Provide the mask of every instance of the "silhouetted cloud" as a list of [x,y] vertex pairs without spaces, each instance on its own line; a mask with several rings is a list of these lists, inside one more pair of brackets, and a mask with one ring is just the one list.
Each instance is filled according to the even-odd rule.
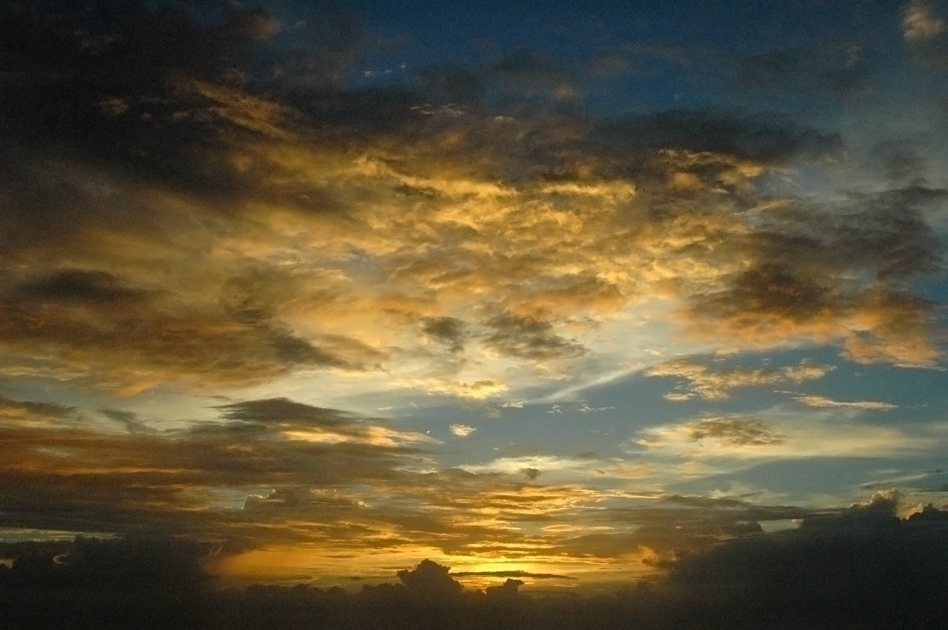
[[940,602],[941,594],[948,583],[945,561],[944,528],[941,520],[900,520],[893,515],[895,502],[891,497],[880,497],[842,512],[804,520],[801,529],[737,539],[703,553],[682,559],[671,572],[669,583],[684,601],[702,602],[701,606],[723,624],[749,616],[761,619],[779,619],[796,627],[813,623],[855,627],[862,623],[872,627],[886,627],[894,624],[920,628],[939,623],[946,611]]
[[462,591],[463,587],[459,582],[448,575],[450,568],[426,559],[410,570],[403,570],[398,572],[398,578],[406,587],[410,593],[422,599],[435,600],[442,600],[458,594]]
[[546,573],[536,573],[519,570],[502,570],[498,571],[458,571],[451,574],[458,577],[476,576],[493,577],[516,578],[524,577],[534,579],[556,579],[575,580],[575,577],[565,575]]

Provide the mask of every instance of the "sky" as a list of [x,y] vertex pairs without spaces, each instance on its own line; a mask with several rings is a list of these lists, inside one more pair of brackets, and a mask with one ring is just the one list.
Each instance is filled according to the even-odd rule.
[[474,590],[518,576],[526,589],[560,591],[695,574],[691,562],[732,562],[767,536],[803,536],[814,524],[881,514],[907,526],[948,506],[948,281],[943,260],[948,221],[948,3],[922,0],[655,2],[241,2],[221,0],[3,1],[0,13],[0,557],[12,567],[24,545],[83,540],[169,539],[198,548],[201,570],[227,583],[372,585],[430,558]]

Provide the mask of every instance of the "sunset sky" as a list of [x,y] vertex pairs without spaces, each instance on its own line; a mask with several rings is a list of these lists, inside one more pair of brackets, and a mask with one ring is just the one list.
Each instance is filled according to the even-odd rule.
[[224,580],[344,584],[386,578],[429,557],[477,588],[515,573],[536,589],[582,588],[662,574],[679,560],[751,531],[779,532],[810,518],[884,506],[897,516],[948,505],[948,278],[942,261],[948,221],[948,2],[920,0],[461,2],[149,0],[101,2],[1,1],[0,9],[0,544],[91,536],[165,536],[210,545],[203,567]]

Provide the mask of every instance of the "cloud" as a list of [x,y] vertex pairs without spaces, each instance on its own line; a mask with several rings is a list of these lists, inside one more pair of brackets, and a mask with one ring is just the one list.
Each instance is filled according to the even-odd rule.
[[915,275],[933,273],[941,268],[941,243],[923,217],[922,208],[931,203],[943,203],[944,191],[911,186],[870,195],[855,195],[823,208],[779,204],[763,212],[761,225],[746,241],[749,262],[728,275],[714,290],[694,292],[689,298],[690,305],[680,313],[693,336],[723,335],[734,340],[732,348],[764,348],[793,342],[840,343],[844,356],[861,363],[885,362],[914,367],[934,366],[941,354],[937,346],[930,305],[904,289],[904,280]]
[[492,577],[518,578],[523,577],[534,579],[552,579],[575,580],[578,578],[565,575],[546,573],[536,573],[520,570],[500,570],[496,571],[459,571],[452,574],[457,577],[479,576]]
[[868,503],[879,507],[879,513],[869,519],[865,513],[856,518],[853,509],[835,511],[813,520],[820,525],[809,526],[806,518],[801,528],[777,533],[739,538],[680,559],[669,576],[669,585],[685,600],[698,601],[714,592],[715,607],[706,611],[722,625],[763,611],[800,626],[822,623],[833,625],[898,625],[909,623],[923,628],[942,616],[935,603],[948,580],[944,570],[945,546],[936,541],[944,535],[944,527],[933,522],[928,526],[920,522],[902,521],[892,515],[890,502],[878,498]]
[[[321,90],[303,90],[305,72],[278,43],[294,22],[285,17],[214,5],[216,33],[201,31],[200,13],[178,5],[166,15],[139,5],[128,17],[104,16],[106,27],[133,41],[145,32],[164,33],[166,19],[202,36],[230,41],[220,60],[187,60],[160,41],[146,77],[118,73],[109,83],[80,84],[85,110],[59,141],[71,148],[51,159],[37,136],[20,135],[0,159],[0,173],[9,186],[8,296],[33,295],[28,308],[5,305],[9,370],[26,370],[26,345],[45,345],[46,371],[133,393],[163,385],[186,389],[258,385],[309,372],[397,372],[399,384],[430,383],[429,391],[483,397],[489,382],[497,392],[536,377],[562,378],[561,361],[591,361],[603,350],[595,331],[631,317],[658,298],[683,301],[678,323],[686,332],[707,331],[725,348],[774,347],[804,340],[843,344],[845,355],[861,361],[933,366],[939,355],[931,340],[930,305],[920,302],[887,322],[868,296],[905,293],[880,284],[938,267],[938,252],[918,209],[937,191],[915,187],[852,202],[848,221],[834,207],[823,212],[751,212],[757,179],[796,160],[829,159],[841,150],[839,137],[795,122],[711,111],[651,113],[611,120],[501,101],[474,106],[508,76],[554,77],[557,65],[532,52],[518,52],[492,66],[432,69],[420,84],[348,89],[328,79],[359,39],[344,16],[324,15],[325,38],[311,51],[314,74],[326,74]],[[9,120],[44,128],[66,115],[60,98],[22,87],[33,101],[5,114]],[[489,86],[450,116],[426,91],[463,91],[477,84]],[[826,247],[814,237],[817,265],[786,255],[820,221]],[[111,42],[101,72],[138,63],[134,47]],[[18,68],[18,85],[42,82],[39,69]],[[51,53],[46,63],[72,77],[73,62]],[[842,278],[861,278],[876,274],[877,287],[849,287]],[[813,286],[813,278],[839,279],[844,288]],[[80,11],[63,19],[86,25],[97,21]],[[81,291],[113,303],[78,304]],[[266,78],[253,57],[284,78]],[[906,324],[911,334],[900,340],[892,331]],[[43,225],[63,225],[62,233],[50,234]],[[93,322],[78,310],[97,308]],[[67,291],[53,305],[51,290]]]
[[115,409],[103,409],[99,411],[109,419],[124,426],[129,433],[134,433],[147,432],[151,430],[147,423],[142,421],[136,413]]
[[794,395],[793,399],[807,406],[819,408],[847,408],[870,411],[883,411],[897,408],[898,406],[893,404],[877,401],[837,401],[824,396],[799,394],[801,395]]
[[784,440],[784,436],[772,433],[767,425],[759,421],[744,419],[710,418],[698,421],[691,426],[689,436],[693,441],[697,441],[709,438],[719,440],[721,443],[734,446],[778,444]]
[[653,431],[638,442],[646,446],[660,445],[665,439],[674,439],[673,435],[680,434],[693,443],[708,439],[713,440],[726,447],[761,446],[768,446],[780,444],[786,440],[786,436],[777,433],[765,423],[756,419],[741,418],[711,417],[680,425],[669,429]]
[[42,303],[67,303],[108,304],[132,302],[144,297],[143,293],[123,286],[117,277],[106,272],[75,269],[61,269],[45,277],[30,279],[14,287],[12,294],[21,300]]
[[478,400],[484,399],[504,393],[508,390],[506,385],[492,378],[483,379],[470,383],[453,381],[442,378],[430,378],[428,379],[400,380],[399,384],[409,387],[422,389],[431,394],[443,394]]
[[[481,64],[430,67],[414,82],[372,87],[346,86],[342,79],[365,39],[358,21],[345,9],[313,8],[307,16],[287,6],[280,15],[217,3],[198,10],[186,2],[158,8],[135,2],[124,13],[105,8],[58,10],[59,20],[44,20],[44,9],[5,8],[11,23],[31,26],[8,32],[10,98],[3,103],[11,140],[0,157],[0,174],[6,187],[5,290],[21,282],[37,309],[42,291],[69,289],[134,305],[124,316],[99,303],[93,323],[81,316],[77,292],[52,318],[6,306],[8,370],[26,370],[26,343],[45,345],[49,372],[132,393],[163,385],[184,389],[258,385],[314,371],[396,373],[400,383],[418,383],[447,368],[455,372],[432,392],[489,382],[510,389],[532,377],[561,378],[560,361],[595,363],[605,344],[595,331],[638,317],[657,300],[674,300],[678,327],[723,349],[777,347],[809,342],[839,344],[854,361],[932,366],[938,361],[930,304],[917,300],[901,281],[940,268],[937,243],[920,210],[941,193],[915,186],[824,205],[793,196],[764,200],[762,181],[793,163],[841,159],[841,136],[788,118],[714,110],[648,112],[606,119],[566,106],[571,68],[534,50],[521,49]],[[643,44],[628,54],[684,64],[681,53]],[[793,50],[755,60],[757,66],[794,69]],[[141,328],[156,331],[150,340],[132,334]],[[42,55],[17,53],[40,43]],[[813,256],[790,256],[797,246]]]
[[486,345],[504,354],[519,358],[541,361],[574,358],[582,355],[587,351],[581,344],[565,339],[553,332],[553,326],[550,322],[530,317],[519,317],[509,314],[504,314],[493,317],[486,324],[495,331],[485,339]]
[[[454,553],[571,559],[597,567],[658,567],[683,550],[727,535],[719,513],[670,506],[654,495],[671,474],[701,476],[731,460],[917,452],[941,444],[939,431],[860,425],[842,411],[870,407],[800,396],[814,417],[771,410],[759,414],[701,416],[642,431],[634,455],[496,457],[439,465],[435,441],[403,419],[390,422],[329,408],[345,396],[374,408],[413,390],[476,401],[501,396],[536,400],[559,379],[590,382],[651,360],[646,354],[716,353],[829,344],[855,362],[934,368],[942,357],[937,305],[921,297],[918,278],[942,271],[940,236],[929,223],[944,209],[946,191],[901,169],[894,189],[877,182],[870,191],[804,194],[790,184],[809,179],[812,168],[861,188],[841,133],[787,116],[715,109],[650,111],[604,118],[582,104],[570,65],[526,48],[477,64],[431,67],[412,80],[369,86],[351,80],[353,61],[372,46],[351,12],[332,3],[271,14],[226,2],[183,2],[80,5],[5,3],[0,10],[0,133],[0,357],[0,370],[14,392],[55,390],[54,403],[0,399],[4,460],[0,464],[0,509],[13,525],[122,532],[159,531],[193,539],[227,541],[230,570],[277,558],[297,573],[350,564],[360,558]],[[831,366],[722,367],[683,358],[651,367],[647,373],[683,381],[667,398],[721,400],[738,387],[797,384],[823,377]],[[753,80],[804,81],[814,54],[785,49],[742,60]],[[619,52],[670,67],[694,62],[694,54],[642,44]],[[194,419],[160,416],[161,430],[149,419],[194,394],[221,395]],[[859,72],[837,53],[814,82],[852,79]],[[592,518],[610,534],[568,542]],[[324,408],[278,398],[291,385]],[[95,401],[95,412],[64,406],[71,394]],[[666,512],[618,509],[638,500],[662,505]],[[677,534],[673,519],[715,521]],[[629,536],[644,520],[665,528]]]
[[706,463],[707,469],[684,468],[701,476],[719,471],[718,466],[741,468],[740,461],[747,459],[780,460],[821,457],[878,457],[900,453],[922,452],[940,442],[944,426],[901,428],[856,423],[846,416],[840,417],[839,411],[810,411],[803,415],[777,408],[754,414],[702,415],[692,420],[651,427],[639,431],[633,439],[629,452],[641,452],[642,448],[657,455],[674,455],[691,464]]
[[912,44],[922,43],[937,38],[946,31],[945,21],[937,16],[935,5],[927,0],[912,0],[904,10],[902,22],[903,35],[908,42]]
[[520,48],[491,64],[487,70],[487,78],[502,85],[509,95],[523,98],[532,96],[537,92],[552,94],[554,98],[562,99],[574,96],[573,90],[568,80],[562,64],[556,59],[528,48]]
[[14,557],[12,570],[0,573],[0,579],[7,589],[78,589],[86,591],[113,589],[132,591],[139,589],[169,589],[175,591],[201,589],[208,584],[208,576],[201,570],[200,559],[211,551],[210,545],[164,538],[139,537],[117,538],[98,538],[76,537],[72,542],[40,543],[23,543],[11,546]]
[[458,437],[467,437],[471,435],[476,429],[470,426],[462,424],[453,424],[449,427],[452,434]]
[[601,133],[615,134],[620,147],[627,142],[625,149],[657,148],[726,155],[765,164],[783,164],[798,158],[825,159],[840,155],[843,147],[842,139],[836,134],[825,134],[789,121],[776,121],[772,119],[736,116],[707,111],[673,111],[636,115],[603,126]]
[[816,42],[808,47],[785,46],[748,54],[728,52],[714,54],[711,71],[721,73],[721,83],[731,88],[736,80],[741,86],[755,90],[765,90],[789,95],[795,91],[806,90],[852,100],[871,89],[870,67],[867,61],[866,45],[857,39],[835,39],[827,42]]
[[229,421],[231,426],[239,426],[248,431],[276,431],[287,439],[318,443],[335,444],[345,442],[361,443],[378,446],[398,446],[421,442],[435,442],[432,438],[414,431],[398,431],[331,409],[325,409],[294,402],[285,398],[234,403],[220,407],[223,418]]
[[224,419],[235,422],[273,426],[328,427],[338,428],[344,425],[354,426],[358,420],[347,414],[333,409],[326,409],[295,402],[285,398],[254,400],[224,405],[220,407]]
[[26,280],[0,293],[0,345],[9,353],[8,361],[40,356],[53,369],[66,374],[80,372],[86,381],[132,394],[167,383],[177,383],[186,388],[246,385],[268,380],[302,366],[344,369],[364,369],[363,361],[376,362],[381,354],[352,339],[330,335],[322,336],[318,345],[267,320],[249,321],[220,310],[213,304],[183,304],[170,293],[132,286],[112,274],[103,271],[66,269]]
[[463,349],[465,340],[467,336],[466,326],[463,321],[452,317],[442,317],[438,318],[430,317],[424,319],[424,326],[422,331],[425,335],[439,343],[443,344],[452,352],[459,352]]
[[77,414],[76,408],[41,402],[15,400],[0,396],[0,427],[35,427],[39,428],[64,424],[71,424]]
[[399,571],[397,575],[399,579],[406,587],[410,593],[426,600],[442,600],[459,594],[463,588],[461,584],[448,575],[450,568],[425,559],[413,569]]
[[[3,464],[3,503],[10,525],[87,530],[93,522],[101,532],[172,531],[198,539],[242,539],[239,522],[247,520],[236,509],[243,506],[248,515],[267,505],[285,509],[244,523],[264,535],[268,520],[297,512],[319,519],[327,513],[360,510],[358,499],[327,501],[314,491],[361,483],[382,485],[415,478],[406,467],[419,467],[426,457],[415,445],[432,441],[421,433],[389,428],[383,422],[281,399],[235,402],[221,407],[221,420],[164,432],[101,433],[77,424],[62,426],[17,423],[2,430],[6,454]],[[277,536],[283,540],[296,537],[291,526]],[[235,505],[229,510],[219,508],[222,496]],[[193,508],[215,509],[196,517]],[[255,493],[267,499],[244,500]],[[29,405],[11,405],[28,411]]]
[[787,366],[780,368],[765,367],[755,368],[739,366],[713,371],[708,366],[691,359],[683,358],[668,361],[648,368],[644,373],[651,377],[682,377],[688,381],[685,392],[673,391],[665,395],[668,400],[683,401],[697,395],[707,400],[724,400],[728,398],[730,390],[739,387],[779,384],[788,382],[801,383],[805,381],[818,379],[833,370],[835,366],[823,365],[805,361],[796,366]]

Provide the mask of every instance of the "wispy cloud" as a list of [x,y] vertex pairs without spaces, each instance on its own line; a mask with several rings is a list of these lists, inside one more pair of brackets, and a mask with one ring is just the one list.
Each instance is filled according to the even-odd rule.
[[825,396],[800,394],[793,396],[793,399],[807,406],[821,408],[845,408],[869,411],[883,411],[895,409],[899,406],[893,404],[879,401],[837,401]]
[[886,456],[900,453],[923,452],[943,438],[944,426],[935,426],[903,430],[896,427],[856,424],[850,419],[829,416],[804,416],[780,409],[773,409],[757,414],[702,415],[696,419],[643,429],[632,441],[638,448],[684,458],[688,461],[707,461],[715,458],[754,459],[774,459],[818,457]]
[[688,358],[670,360],[648,368],[644,374],[653,377],[679,377],[685,379],[686,383],[680,390],[668,392],[665,396],[668,400],[679,401],[687,400],[696,395],[707,400],[726,400],[733,388],[786,383],[799,383],[820,378],[833,370],[835,366],[817,364],[806,360],[795,366],[786,366],[781,368],[765,367],[752,368],[743,366],[737,366],[716,370],[707,365]]

